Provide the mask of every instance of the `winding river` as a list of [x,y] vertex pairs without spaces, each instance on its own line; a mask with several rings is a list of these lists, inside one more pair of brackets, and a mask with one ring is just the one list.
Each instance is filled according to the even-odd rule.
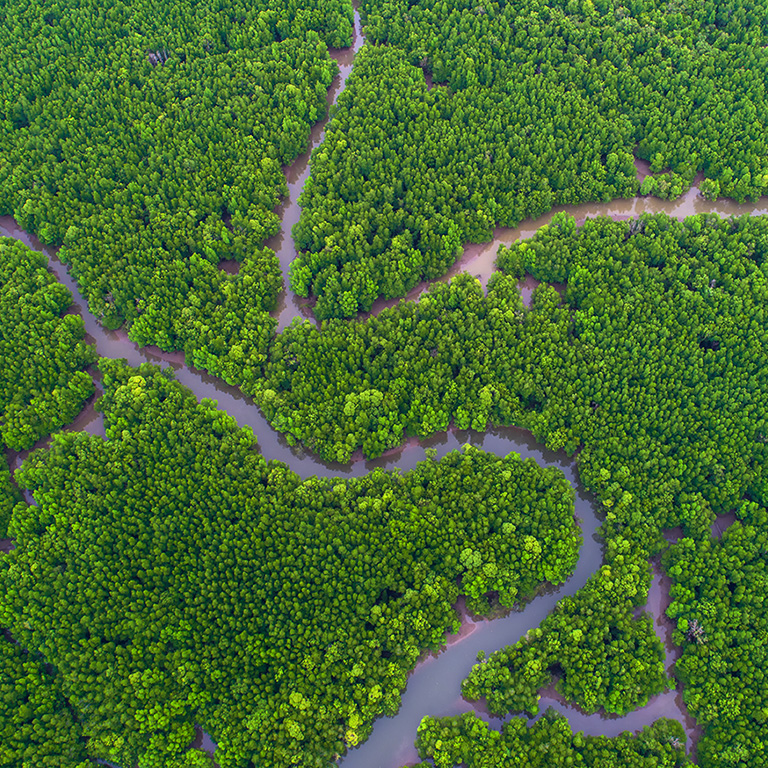
[[[300,448],[289,446],[284,438],[274,431],[252,401],[236,388],[184,364],[183,352],[165,353],[154,347],[138,348],[124,330],[108,331],[98,324],[54,248],[42,246],[35,237],[21,230],[11,217],[0,217],[0,235],[12,237],[47,254],[52,272],[75,296],[74,310],[83,316],[88,341],[94,343],[100,356],[125,359],[132,365],[149,362],[174,368],[178,381],[190,388],[198,399],[211,398],[240,424],[250,426],[259,438],[260,449],[267,458],[281,460],[301,476],[328,475],[361,476],[376,467],[409,469],[425,458],[425,448],[436,447],[439,457],[467,442],[502,456],[514,451],[541,464],[559,467],[577,490],[575,512],[585,537],[577,569],[564,585],[546,590],[523,609],[493,621],[475,620],[464,614],[461,632],[447,639],[444,651],[423,658],[411,674],[398,715],[377,721],[370,738],[340,761],[343,768],[393,768],[418,759],[413,744],[418,724],[424,715],[445,716],[472,710],[472,705],[460,697],[460,683],[469,671],[479,650],[490,652],[513,642],[541,623],[559,599],[580,589],[602,561],[601,545],[595,534],[598,522],[590,495],[580,486],[574,462],[563,453],[553,453],[536,444],[531,435],[517,428],[497,428],[484,433],[453,430],[423,441],[412,440],[374,461],[357,460],[348,465],[328,463]],[[462,270],[478,277],[485,286],[493,270],[497,247],[531,235],[561,209],[581,220],[602,214],[619,220],[658,210],[679,218],[698,213],[716,213],[722,216],[768,213],[768,201],[764,198],[757,204],[738,205],[731,201],[706,201],[694,186],[676,202],[644,198],[562,207],[516,228],[497,229],[491,243],[467,245],[460,259],[441,280],[447,280]],[[687,714],[680,691],[674,690],[653,698],[648,705],[622,718],[584,713],[562,701],[551,687],[542,693],[541,710],[551,706],[565,714],[575,729],[591,734],[616,735],[622,731],[639,729],[661,716],[675,717],[683,723],[694,746],[699,730]],[[287,283],[288,266],[295,255],[290,230],[301,214],[297,200],[309,174],[309,155],[322,140],[327,120],[313,127],[308,150],[285,170],[289,193],[278,209],[282,222],[281,233],[266,243],[278,256]],[[647,609],[654,618],[668,653],[668,667],[671,672],[676,652],[664,613],[668,600],[668,581],[656,566]],[[355,36],[352,48],[331,52],[340,69],[328,93],[329,104],[334,104],[348,77],[355,54],[364,42],[359,15],[355,10]],[[297,317],[312,317],[308,302],[286,291],[275,314],[280,330]],[[93,410],[93,399],[68,429],[84,430],[104,436],[102,416]],[[29,452],[8,455],[12,470],[16,470]],[[529,299],[535,281],[521,281],[522,297]],[[405,298],[414,300],[428,287],[421,283]],[[372,313],[397,302],[378,301]],[[212,749],[214,744],[207,736],[202,747]],[[236,265],[225,262],[221,267],[234,272]],[[0,542],[0,549],[7,549],[12,542]]]

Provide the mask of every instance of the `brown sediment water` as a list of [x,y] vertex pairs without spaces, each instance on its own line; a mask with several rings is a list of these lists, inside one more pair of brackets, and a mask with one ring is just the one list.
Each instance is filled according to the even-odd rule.
[[[533,293],[540,284],[542,282],[528,273],[525,277],[518,281],[518,286],[524,306],[531,307],[533,298]],[[565,283],[549,283],[563,298],[567,289]]]
[[[290,290],[288,277],[290,263],[296,258],[297,254],[291,234],[292,229],[299,219],[301,210],[298,203],[298,199],[310,174],[310,167],[309,163],[312,151],[322,143],[329,116],[314,125],[310,133],[308,149],[284,169],[289,194],[281,203],[276,211],[281,219],[281,231],[264,244],[275,252],[280,263],[286,290],[279,296],[277,309],[272,314],[278,321],[277,331],[282,330],[297,317],[314,321],[311,301],[298,296]],[[351,71],[356,53],[362,47],[364,40],[359,13],[355,6],[354,15],[354,29],[352,46],[344,49],[330,49],[330,55],[337,63],[339,70],[330,87],[327,96],[329,110],[336,102],[345,85]]]
[[[513,228],[495,228],[492,241],[478,244],[472,243],[465,245],[462,254],[446,273],[435,281],[419,283],[404,298],[410,301],[417,300],[434,282],[446,282],[460,273],[467,273],[477,278],[485,289],[489,279],[496,269],[496,260],[499,247],[503,245],[507,246],[519,240],[532,237],[538,229],[550,222],[555,215],[564,212],[575,217],[577,224],[582,224],[588,218],[606,216],[618,221],[637,217],[644,213],[665,213],[680,220],[695,214],[713,213],[723,217],[768,214],[768,198],[762,197],[759,202],[739,204],[732,200],[722,199],[715,201],[708,200],[701,195],[697,186],[692,186],[687,192],[675,201],[667,201],[652,197],[638,197],[627,199],[617,199],[606,203],[598,202],[556,207],[536,219],[527,220]],[[374,303],[370,314],[375,315],[385,308],[394,306],[403,299],[378,299]]]
[[[422,441],[412,439],[374,461],[365,461],[359,451],[349,465],[324,462],[304,449],[289,446],[285,438],[274,430],[248,396],[212,376],[185,365],[183,352],[166,352],[151,346],[142,348],[128,339],[126,330],[106,331],[90,313],[77,285],[57,256],[57,249],[41,245],[37,238],[22,231],[11,217],[0,217],[0,235],[12,237],[47,254],[51,270],[76,298],[71,310],[83,316],[88,341],[95,344],[99,356],[126,359],[131,366],[149,362],[174,369],[177,379],[191,390],[197,399],[211,398],[242,426],[250,426],[257,435],[264,457],[282,461],[301,476],[362,476],[377,467],[409,469],[425,458],[425,448],[436,448],[439,457],[467,443],[502,456],[514,451],[543,465],[560,467],[577,490],[575,512],[580,521],[585,541],[574,573],[565,584],[542,592],[522,610],[490,621],[471,616],[458,604],[461,628],[457,635],[447,635],[444,651],[423,657],[410,676],[397,716],[377,720],[370,738],[340,761],[344,768],[395,768],[418,758],[412,745],[421,717],[454,715],[473,710],[484,716],[482,704],[471,704],[460,697],[460,685],[475,662],[477,651],[491,652],[516,641],[545,618],[558,600],[579,590],[602,562],[601,545],[595,534],[598,523],[590,496],[579,485],[573,461],[563,454],[547,451],[527,432],[514,428],[498,428],[483,432],[451,430]],[[587,217],[608,216],[618,221],[647,213],[664,212],[679,219],[698,213],[715,213],[721,216],[768,214],[768,200],[739,205],[729,200],[707,201],[694,186],[676,202],[647,197],[558,207],[515,228],[497,228],[490,243],[467,244],[458,260],[440,280],[445,281],[464,271],[477,277],[485,288],[494,269],[498,247],[532,235],[562,210],[583,222]],[[584,713],[560,700],[554,691],[546,691],[541,699],[542,711],[551,705],[567,716],[573,728],[591,734],[615,735],[626,730],[638,730],[659,717],[677,717],[694,743],[699,732],[686,713],[679,690],[656,696],[646,706],[623,717]],[[308,150],[284,169],[289,192],[277,210],[282,222],[281,232],[266,243],[278,256],[286,284],[290,262],[297,256],[290,233],[300,216],[298,198],[308,178],[311,151],[322,142],[327,119],[312,128]],[[654,617],[672,664],[679,653],[671,643],[671,625],[664,615],[669,598],[663,575],[655,572],[647,609]],[[354,40],[352,48],[330,52],[340,67],[328,93],[329,105],[335,104],[351,71],[354,55],[364,42],[359,15],[355,9]],[[296,318],[312,318],[311,303],[286,290],[274,315],[281,330]],[[66,430],[83,430],[104,437],[102,415],[93,410],[93,400]],[[537,282],[529,275],[520,285],[524,301],[529,304]],[[201,729],[194,745],[213,752],[215,744]],[[417,285],[405,299],[416,299],[431,283]],[[372,314],[401,300],[376,301]],[[238,264],[224,261],[219,265],[228,272],[237,273]],[[720,517],[713,526],[713,535],[721,531],[728,518]],[[637,161],[638,175],[641,179],[650,171],[645,163]],[[10,457],[15,470],[24,459],[27,452]],[[14,543],[0,539],[0,551],[8,551]]]
[[639,158],[635,158],[634,162],[637,176],[638,180],[642,183],[642,182],[647,176],[651,175],[650,167],[651,163],[648,161],[643,160]]

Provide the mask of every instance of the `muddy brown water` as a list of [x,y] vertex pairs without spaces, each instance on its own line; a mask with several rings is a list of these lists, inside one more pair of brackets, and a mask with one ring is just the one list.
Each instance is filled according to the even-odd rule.
[[[485,290],[489,279],[495,270],[498,250],[501,245],[507,246],[519,240],[532,237],[538,229],[549,223],[556,214],[564,212],[574,216],[578,224],[582,224],[588,218],[607,216],[615,220],[632,219],[644,213],[664,213],[681,220],[694,214],[714,213],[723,217],[768,214],[768,198],[762,197],[759,202],[739,204],[731,200],[710,201],[702,197],[697,186],[693,186],[682,196],[674,201],[666,201],[651,197],[639,197],[628,199],[617,199],[607,203],[599,202],[557,207],[535,219],[527,220],[514,228],[496,228],[491,242],[466,244],[461,255],[450,269],[435,281],[419,284],[410,291],[405,298],[410,301],[418,299],[433,282],[445,282],[463,272],[477,277]],[[401,299],[378,299],[373,305],[371,314],[377,314],[386,307],[395,306]],[[530,301],[530,294],[537,282],[529,275],[520,287],[524,300]]]
[[[298,296],[289,290],[289,266],[297,254],[291,233],[300,216],[300,209],[298,199],[310,174],[310,167],[309,163],[312,151],[323,142],[328,117],[315,124],[311,131],[307,150],[284,169],[289,195],[281,202],[276,211],[281,218],[282,225],[279,233],[266,241],[265,246],[275,251],[280,264],[286,289],[280,296],[276,310],[271,314],[278,320],[278,331],[282,330],[297,317],[314,320],[311,308],[312,304],[309,300]],[[359,14],[355,8],[353,40],[352,46],[345,49],[332,49],[329,54],[337,63],[339,70],[331,85],[327,95],[328,109],[335,104],[351,72],[354,58],[364,41]]]
[[[453,430],[422,441],[411,440],[374,461],[364,461],[360,455],[348,465],[327,463],[299,447],[289,447],[285,438],[274,431],[250,399],[239,390],[199,370],[186,366],[182,352],[166,353],[153,346],[140,348],[128,339],[126,330],[108,331],[90,314],[77,286],[53,248],[41,245],[37,238],[21,230],[11,217],[0,217],[0,235],[12,237],[47,254],[52,271],[76,298],[71,311],[83,316],[88,339],[103,357],[124,358],[132,365],[149,362],[174,369],[177,379],[192,390],[197,399],[211,398],[242,426],[249,425],[258,436],[261,453],[267,458],[281,460],[301,476],[322,475],[360,476],[377,467],[409,469],[425,458],[425,448],[436,448],[439,457],[467,443],[502,456],[514,451],[543,465],[559,466],[577,490],[575,511],[585,539],[575,571],[564,585],[546,590],[522,609],[491,621],[474,618],[457,605],[462,621],[460,633],[447,637],[443,652],[424,656],[410,675],[398,715],[377,720],[370,738],[340,761],[344,768],[393,768],[418,759],[413,744],[421,717],[455,715],[473,709],[487,719],[482,706],[462,700],[459,685],[469,672],[480,649],[488,653],[512,643],[540,624],[561,597],[577,592],[602,562],[601,545],[595,533],[598,523],[590,496],[579,485],[574,462],[537,444],[529,433],[515,428],[496,428],[484,433]],[[478,277],[484,287],[494,270],[498,247],[529,236],[563,210],[582,222],[588,217],[607,215],[618,220],[662,211],[680,219],[696,213],[716,213],[722,216],[768,213],[768,200],[742,205],[726,200],[706,201],[694,186],[676,202],[644,197],[556,208],[515,228],[496,228],[491,242],[466,245],[460,258],[440,280],[445,281],[463,271]],[[540,709],[551,706],[565,714],[574,729],[591,734],[615,735],[626,730],[638,730],[662,716],[680,719],[694,744],[699,731],[689,717],[677,689],[653,698],[647,705],[624,717],[584,713],[563,701],[552,688],[543,692]],[[288,267],[296,254],[290,232],[300,216],[298,198],[308,177],[311,151],[322,142],[327,119],[312,128],[308,150],[284,170],[289,192],[277,210],[282,220],[281,232],[266,243],[278,256],[287,286]],[[669,588],[657,565],[647,607],[667,648],[670,670],[679,651],[671,643],[671,629],[664,614]],[[359,16],[356,10],[353,47],[331,53],[340,69],[328,93],[329,106],[335,103],[351,71],[354,55],[364,42]],[[279,330],[297,318],[313,319],[310,303],[286,290],[275,313]],[[104,437],[103,418],[92,408],[97,393],[67,430],[82,430]],[[530,276],[520,283],[524,303],[529,304],[537,282]],[[213,752],[216,743],[200,729],[194,745]],[[8,456],[13,470],[18,469],[29,451]],[[414,300],[430,285],[424,282],[409,293],[406,300]],[[398,300],[375,302],[373,315]],[[234,273],[239,266],[223,261],[220,267]],[[2,540],[0,552],[12,548],[11,540]],[[648,170],[639,162],[639,177]]]

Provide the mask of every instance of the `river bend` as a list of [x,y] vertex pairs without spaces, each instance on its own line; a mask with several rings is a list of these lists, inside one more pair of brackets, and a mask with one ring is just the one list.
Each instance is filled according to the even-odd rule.
[[[99,356],[126,359],[131,366],[147,362],[173,367],[177,379],[191,390],[197,399],[211,398],[242,426],[249,425],[257,436],[264,457],[283,461],[300,476],[323,475],[362,476],[376,467],[410,469],[425,458],[425,448],[436,448],[439,457],[467,442],[501,456],[514,451],[543,465],[560,467],[576,490],[576,513],[585,539],[575,571],[564,585],[546,590],[521,610],[492,621],[476,620],[464,615],[460,634],[448,638],[444,651],[424,657],[411,674],[398,715],[377,720],[370,738],[340,761],[343,768],[393,768],[418,760],[413,744],[421,717],[454,715],[474,709],[460,697],[460,684],[469,672],[479,650],[489,653],[515,641],[542,622],[560,598],[578,591],[602,562],[601,544],[595,534],[598,524],[592,499],[579,483],[574,462],[537,444],[529,433],[515,428],[497,428],[484,433],[453,430],[422,441],[413,440],[373,461],[357,460],[348,465],[326,463],[300,447],[291,447],[269,424],[252,401],[238,389],[184,364],[183,352],[165,353],[154,347],[140,348],[128,339],[126,330],[108,331],[90,314],[77,286],[57,256],[57,249],[41,245],[37,238],[21,230],[11,217],[0,217],[0,236],[9,236],[47,254],[51,271],[75,296],[72,309],[83,317],[88,341],[95,344]],[[619,220],[662,211],[679,219],[697,213],[715,213],[722,216],[768,214],[768,200],[741,205],[729,200],[706,201],[695,186],[675,202],[646,197],[561,207],[515,228],[496,229],[492,242],[467,245],[458,261],[441,280],[446,280],[461,272],[471,273],[485,285],[494,269],[498,246],[528,237],[560,211],[567,211],[579,221],[600,215]],[[686,712],[679,690],[655,696],[648,705],[623,717],[584,714],[559,698],[551,688],[542,693],[542,711],[549,705],[565,714],[574,729],[590,734],[616,735],[622,731],[639,729],[661,717],[674,717],[682,722],[691,741],[695,742],[699,730]],[[285,170],[289,193],[277,209],[282,221],[282,231],[267,242],[279,259],[287,287],[288,266],[296,254],[289,232],[300,216],[298,197],[309,175],[310,152],[322,142],[327,119],[312,127],[308,150]],[[676,658],[664,612],[668,599],[668,581],[656,567],[647,608],[653,615],[668,651],[668,671]],[[354,55],[364,43],[359,14],[355,9],[354,42],[350,48],[330,53],[340,67],[328,93],[329,106],[336,102],[351,71]],[[274,314],[280,331],[296,318],[312,318],[308,302],[285,290]],[[104,436],[102,417],[93,410],[93,399],[68,428]],[[9,455],[11,469],[16,470],[29,452]],[[423,282],[407,295],[408,301],[417,298],[429,285]],[[520,283],[524,299],[528,299],[534,284],[531,280]],[[379,300],[374,304],[373,314],[397,302]],[[238,265],[224,261],[221,267],[234,272]],[[213,743],[207,736],[202,746],[212,749]],[[10,542],[0,542],[0,550],[9,548]],[[480,708],[478,714],[488,720]]]

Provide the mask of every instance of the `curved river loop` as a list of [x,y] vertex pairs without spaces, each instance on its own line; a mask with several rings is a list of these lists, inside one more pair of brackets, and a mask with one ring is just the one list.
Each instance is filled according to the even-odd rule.
[[[198,400],[210,397],[242,426],[249,425],[256,433],[263,456],[281,461],[302,477],[339,475],[362,476],[375,468],[408,470],[424,459],[426,448],[435,448],[439,457],[467,443],[502,456],[511,452],[561,470],[576,489],[575,513],[585,538],[576,569],[564,585],[546,588],[522,609],[491,621],[468,617],[461,604],[457,606],[463,621],[458,635],[448,636],[442,652],[424,656],[411,674],[397,716],[377,719],[370,738],[339,761],[342,768],[396,768],[419,759],[413,744],[418,726],[424,715],[439,717],[473,711],[498,728],[501,721],[489,718],[482,708],[462,699],[459,685],[469,672],[480,650],[490,653],[515,641],[540,624],[560,599],[579,590],[602,563],[601,543],[595,532],[599,524],[592,498],[580,485],[574,461],[562,452],[554,453],[537,444],[528,432],[515,428],[495,428],[485,433],[453,430],[422,441],[413,439],[373,461],[354,460],[348,465],[327,463],[299,447],[290,447],[284,437],[275,432],[252,401],[238,389],[184,363],[184,352],[166,353],[155,347],[140,348],[128,339],[126,330],[106,331],[87,310],[87,305],[54,248],[44,246],[33,236],[21,230],[11,217],[0,217],[0,235],[13,238],[47,254],[51,271],[76,297],[70,310],[83,316],[87,341],[94,344],[100,357],[125,358],[131,366],[149,362],[174,369],[177,380],[191,390]],[[561,210],[573,215],[579,223],[589,217],[633,218],[643,213],[664,212],[677,218],[706,212],[722,216],[768,214],[768,201],[742,205],[729,200],[706,201],[695,186],[675,202],[643,197],[561,207],[515,228],[498,228],[491,243],[467,245],[457,263],[439,280],[447,280],[462,271],[476,276],[484,286],[493,272],[498,246],[529,237]],[[551,686],[541,692],[540,713],[550,706],[567,716],[574,731],[612,736],[649,725],[660,717],[674,717],[683,724],[694,751],[700,730],[688,715],[679,689],[654,696],[647,705],[623,717],[584,713],[561,699]],[[313,126],[307,151],[284,169],[289,193],[277,209],[282,221],[281,233],[266,242],[278,256],[287,286],[288,267],[296,254],[289,231],[299,218],[298,197],[309,175],[310,152],[322,142],[327,119]],[[647,609],[655,621],[666,648],[669,674],[679,651],[671,642],[671,627],[664,614],[669,601],[669,581],[655,562]],[[350,48],[330,51],[340,69],[328,92],[329,107],[335,103],[349,76],[355,55],[364,43],[359,14],[355,9],[354,42]],[[274,315],[280,331],[297,318],[313,318],[308,303],[286,290]],[[92,404],[100,392],[98,371],[92,371],[98,390],[75,421],[65,428],[104,436],[103,420]],[[536,281],[529,278],[520,282],[522,297],[528,303]],[[212,752],[216,744],[200,731],[194,745]],[[16,471],[30,451],[8,455],[11,470]],[[378,300],[374,305],[372,315],[398,302]],[[422,282],[405,299],[415,300],[429,285]],[[0,541],[0,551],[11,549],[12,540]],[[222,262],[221,267],[234,272],[237,264]]]

